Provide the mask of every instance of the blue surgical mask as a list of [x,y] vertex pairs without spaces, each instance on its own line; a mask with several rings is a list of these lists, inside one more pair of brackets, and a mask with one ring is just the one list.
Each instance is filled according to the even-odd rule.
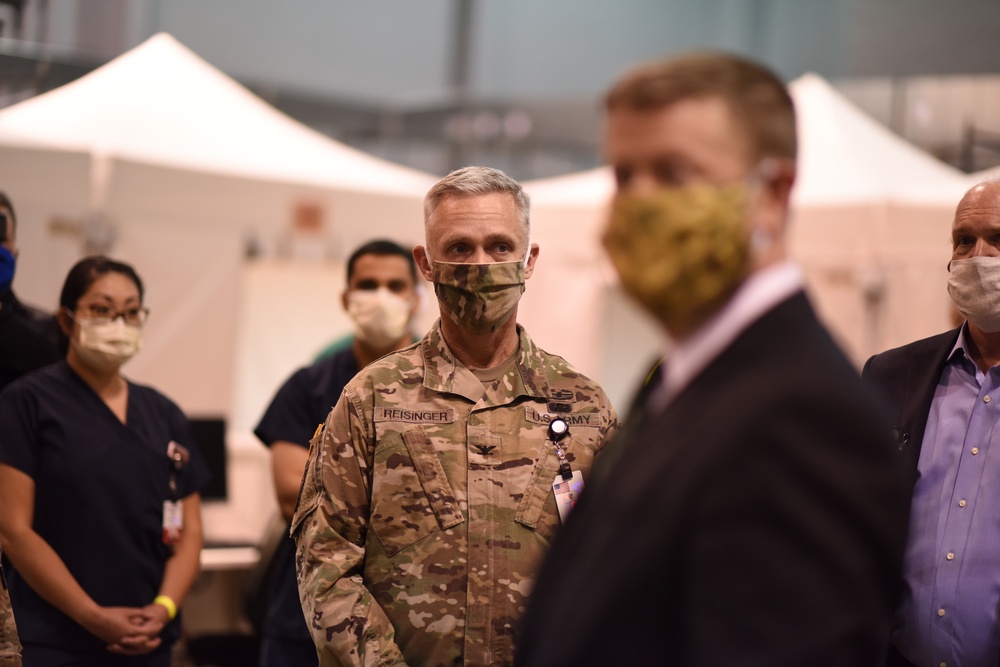
[[15,256],[7,248],[0,246],[0,294],[4,294],[10,290],[13,280],[15,272],[16,260]]

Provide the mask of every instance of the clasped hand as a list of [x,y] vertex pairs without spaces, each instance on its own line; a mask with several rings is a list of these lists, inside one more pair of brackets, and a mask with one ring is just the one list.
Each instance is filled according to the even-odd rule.
[[127,655],[139,655],[148,653],[156,649],[163,642],[159,636],[169,619],[169,614],[165,607],[158,604],[150,604],[141,608],[123,607],[102,607],[97,617],[88,629],[94,634],[107,643],[109,651]]

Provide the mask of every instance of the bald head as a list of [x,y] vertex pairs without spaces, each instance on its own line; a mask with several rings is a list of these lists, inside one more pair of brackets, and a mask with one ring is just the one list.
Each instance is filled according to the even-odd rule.
[[1000,256],[1000,179],[995,180],[991,179],[977,184],[964,195],[956,209],[953,225],[953,259],[962,259],[975,256]]
[[985,204],[989,206],[995,206],[1000,197],[1000,178],[996,178],[983,181],[975,185],[963,196],[958,205],[957,210],[960,211],[964,208],[969,207],[975,208]]

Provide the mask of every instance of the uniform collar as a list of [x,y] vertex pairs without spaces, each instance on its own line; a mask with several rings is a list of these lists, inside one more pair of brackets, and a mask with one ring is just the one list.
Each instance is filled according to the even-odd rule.
[[[420,343],[424,364],[424,386],[434,391],[461,395],[471,401],[477,402],[484,397],[483,384],[468,368],[457,359],[448,346],[441,332],[439,319]],[[515,362],[518,373],[514,374],[512,391],[504,391],[507,402],[521,396],[545,399],[550,398],[550,387],[544,372],[540,351],[530,339],[522,326],[517,325],[519,344]]]

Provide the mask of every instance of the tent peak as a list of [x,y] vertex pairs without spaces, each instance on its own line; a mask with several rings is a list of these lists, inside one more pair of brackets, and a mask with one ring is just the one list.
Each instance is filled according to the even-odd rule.
[[323,187],[348,187],[365,191],[422,196],[437,179],[431,175],[369,155],[337,142],[277,110],[167,33],[159,33],[88,74],[61,87],[0,110],[0,144],[41,145],[159,166]]

